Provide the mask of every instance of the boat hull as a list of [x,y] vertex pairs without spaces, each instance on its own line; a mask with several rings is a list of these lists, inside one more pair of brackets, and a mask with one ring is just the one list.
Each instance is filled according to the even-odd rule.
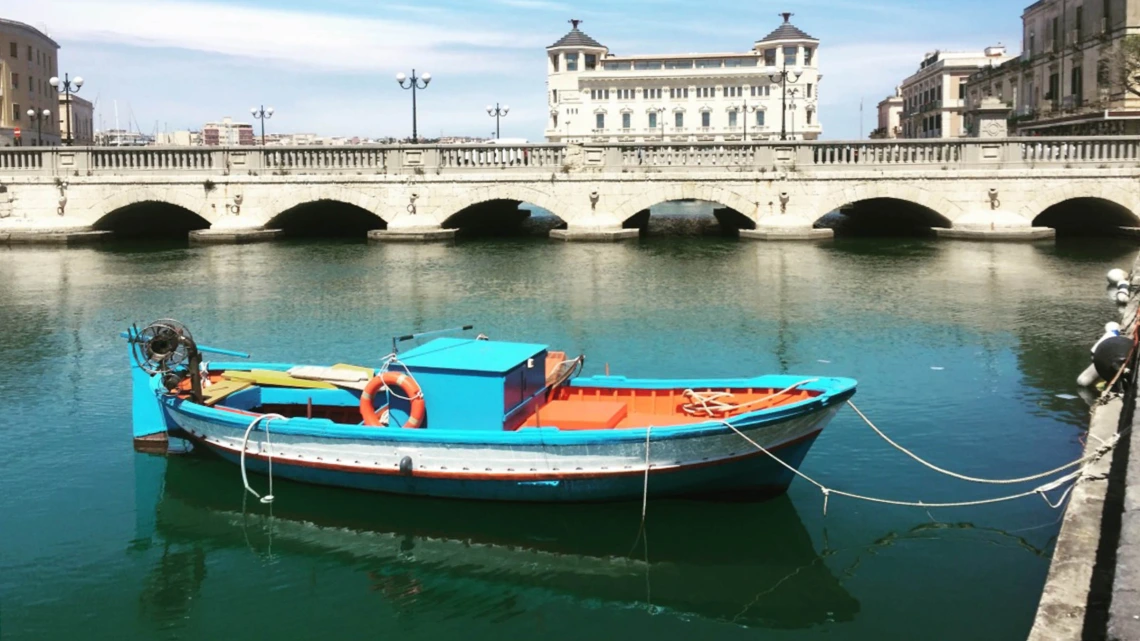
[[[432,440],[425,431],[376,428],[366,437],[316,436],[311,431],[290,429],[290,421],[271,422],[268,436],[258,428],[251,433],[246,448],[245,467],[250,473],[267,474],[271,457],[273,477],[315,484],[401,494],[462,499],[537,502],[613,501],[674,496],[708,496],[726,498],[763,498],[784,492],[794,477],[794,472],[757,449],[724,424],[711,424],[698,430],[656,429],[629,430],[624,439],[542,430],[523,430],[515,440],[499,438],[481,442]],[[818,435],[839,409],[838,403],[735,427],[793,468],[797,469]],[[181,435],[235,463],[239,463],[249,416],[212,420],[176,403],[169,412]]]

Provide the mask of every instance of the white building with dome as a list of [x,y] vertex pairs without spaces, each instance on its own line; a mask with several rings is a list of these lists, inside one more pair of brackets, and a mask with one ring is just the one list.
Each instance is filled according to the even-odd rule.
[[679,142],[769,140],[784,138],[791,140],[816,140],[822,131],[817,112],[819,85],[819,41],[789,23],[791,14],[784,13],[784,23],[743,53],[617,55],[579,29],[580,20],[572,20],[572,30],[547,49],[549,115],[544,136],[551,142]]

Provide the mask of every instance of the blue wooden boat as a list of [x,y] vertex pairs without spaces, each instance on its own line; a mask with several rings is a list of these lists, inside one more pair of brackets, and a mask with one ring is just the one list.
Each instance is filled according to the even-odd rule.
[[579,376],[583,357],[571,359],[545,345],[449,337],[437,338],[387,359],[378,367],[228,362],[202,363],[202,353],[246,355],[197,345],[184,326],[174,321],[163,321],[125,333],[133,356],[134,426],[137,445],[171,436],[187,439],[250,471],[315,484],[413,495],[507,501],[604,501],[667,496],[768,496],[785,491],[794,474],[748,440],[797,469],[817,436],[857,387],[854,379],[773,375],[731,379],[629,379],[618,376]]

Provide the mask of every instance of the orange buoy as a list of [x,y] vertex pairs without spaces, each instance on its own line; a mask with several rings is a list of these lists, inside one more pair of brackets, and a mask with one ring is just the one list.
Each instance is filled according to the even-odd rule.
[[394,387],[400,389],[403,398],[411,399],[410,415],[403,427],[410,428],[418,428],[422,426],[425,413],[425,405],[421,389],[416,381],[410,375],[398,372],[388,371],[372,378],[365,387],[360,400],[360,408],[365,426],[381,426],[380,412],[387,406],[381,407],[378,411],[373,402],[373,396],[382,389],[386,387]]

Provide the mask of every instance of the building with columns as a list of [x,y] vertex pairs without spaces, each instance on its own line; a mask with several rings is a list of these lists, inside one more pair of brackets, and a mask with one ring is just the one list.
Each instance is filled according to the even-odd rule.
[[[57,146],[60,142],[59,121],[56,115],[58,104],[57,91],[47,81],[58,74],[58,44],[38,29],[20,22],[0,18],[0,146],[44,144]],[[27,113],[32,110],[42,122],[32,119]],[[45,110],[50,113],[46,118],[42,115]]]
[[1140,35],[1140,0],[1040,0],[1028,6],[1022,14],[1023,43],[1020,58],[996,68],[980,70],[968,82],[968,97],[972,106],[994,99],[1005,105],[1009,113],[1009,125],[1019,135],[1140,135],[1140,97],[1126,88],[1120,53],[1125,37]]
[[782,24],[743,53],[617,55],[579,29],[580,20],[572,20],[572,30],[547,49],[547,95],[549,110],[545,135],[549,142],[630,142],[669,141],[684,142],[786,139],[816,140],[822,133],[817,111],[819,84],[819,41],[790,23],[791,14],[785,12]]
[[918,71],[903,81],[898,91],[903,100],[899,138],[955,138],[965,136],[969,133],[966,115],[967,80],[980,69],[999,66],[1011,59],[1003,45],[987,47],[984,51],[964,52],[937,51],[927,54],[920,64]]

